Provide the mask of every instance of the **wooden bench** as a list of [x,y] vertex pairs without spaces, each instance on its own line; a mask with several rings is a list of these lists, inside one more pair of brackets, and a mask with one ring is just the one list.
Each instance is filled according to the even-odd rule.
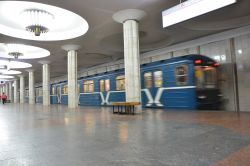
[[[113,107],[113,113],[126,114],[135,114],[135,106],[141,105],[140,104],[140,102],[114,102],[111,104]],[[117,107],[117,111],[115,111],[115,107]],[[123,113],[123,109],[124,107],[124,111]]]

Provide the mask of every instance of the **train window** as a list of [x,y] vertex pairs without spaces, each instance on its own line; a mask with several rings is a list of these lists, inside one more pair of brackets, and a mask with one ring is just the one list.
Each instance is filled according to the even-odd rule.
[[100,80],[100,92],[107,91],[111,90],[110,89],[110,83],[109,79],[105,79],[107,80]]
[[162,87],[162,82],[163,84],[162,77],[162,71],[158,70],[160,71],[155,71],[154,74],[154,83],[155,87]]
[[60,95],[61,94],[60,89],[61,91],[60,86],[57,86],[56,89],[58,95]]
[[51,95],[56,95],[56,90],[54,86],[53,86],[51,90]]
[[144,74],[144,87],[147,88],[151,88],[153,83],[152,82],[152,73],[151,72],[147,72],[145,73]]
[[125,76],[123,75],[121,76],[117,76],[116,79],[116,90],[125,90]]
[[196,84],[197,88],[201,89],[204,88],[216,88],[217,84],[217,77],[216,68],[209,66],[196,66],[195,68],[195,72]]
[[36,88],[36,96],[42,96],[43,94],[42,88],[38,88],[37,90]]
[[104,86],[104,80],[100,80],[100,92],[103,92],[105,87]]
[[204,69],[205,83],[205,87],[208,88],[215,88],[217,83],[216,69],[212,67],[206,67],[208,68]]
[[89,81],[84,81],[84,90],[85,94],[87,92],[94,92],[94,81],[92,80],[87,80]]
[[25,96],[28,97],[29,95],[29,91],[27,90],[25,90]]
[[63,94],[68,94],[68,85],[64,85],[63,88]]
[[187,85],[187,80],[188,70],[188,66],[186,65],[179,65],[181,66],[177,66],[175,69],[176,84],[179,86]]
[[105,81],[105,91],[109,91],[110,89],[110,81],[111,80],[107,79]]

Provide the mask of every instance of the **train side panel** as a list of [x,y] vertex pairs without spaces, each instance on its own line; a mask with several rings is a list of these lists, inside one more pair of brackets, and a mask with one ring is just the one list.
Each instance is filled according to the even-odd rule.
[[[194,78],[193,63],[187,60],[182,62],[166,64],[159,64],[152,67],[145,67],[142,71],[142,106],[144,107],[167,108],[196,109],[196,95],[194,83]],[[150,73],[150,72],[154,73],[156,71],[162,71],[162,87],[157,87],[154,85],[155,81],[152,73],[152,88],[146,88],[144,84],[146,83],[144,79],[145,73]],[[187,80],[183,85],[177,85],[176,74],[176,68],[180,66],[184,66],[187,70],[186,76]]]

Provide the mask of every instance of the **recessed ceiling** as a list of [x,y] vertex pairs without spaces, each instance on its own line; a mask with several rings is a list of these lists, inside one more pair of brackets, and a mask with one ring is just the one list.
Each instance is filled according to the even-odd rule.
[[10,75],[21,74],[22,72],[21,71],[13,70],[8,70],[0,69],[0,73],[6,75]]
[[[71,39],[82,35],[86,33],[88,29],[88,25],[87,21],[80,16],[68,10],[63,9],[55,6],[32,2],[22,1],[0,1],[0,25],[1,33],[10,36],[18,38],[33,40],[44,41],[50,41]],[[39,24],[42,24],[40,28],[47,32],[38,36],[36,36],[29,31],[36,30],[31,27]]]
[[6,66],[8,70],[9,69],[20,69],[32,67],[32,65],[28,63],[16,61],[4,60],[0,60],[0,66]]
[[14,78],[14,76],[4,75],[0,75],[0,79],[9,79]]
[[[46,57],[50,55],[50,53],[48,50],[33,46],[26,45],[20,44],[10,44],[0,43],[0,57],[4,58],[13,59],[13,58],[20,59],[31,59],[42,58]],[[16,55],[17,57],[14,56]]]

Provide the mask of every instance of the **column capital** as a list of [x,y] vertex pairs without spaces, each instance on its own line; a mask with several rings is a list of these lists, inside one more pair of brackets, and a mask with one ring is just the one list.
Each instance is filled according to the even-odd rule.
[[112,17],[114,21],[118,22],[119,23],[123,23],[127,20],[134,20],[139,21],[145,17],[147,15],[146,12],[143,11],[138,9],[126,9],[124,10],[119,11],[115,13],[114,13]]
[[49,64],[52,62],[48,60],[40,60],[42,61],[38,61],[38,63],[43,64],[41,65]]
[[80,45],[69,44],[61,46],[62,49],[66,51],[73,51],[71,50],[76,51],[78,50],[82,47]]
[[24,77],[24,75],[22,74],[17,76],[20,78]]
[[34,72],[36,70],[34,69],[26,69],[27,72]]

